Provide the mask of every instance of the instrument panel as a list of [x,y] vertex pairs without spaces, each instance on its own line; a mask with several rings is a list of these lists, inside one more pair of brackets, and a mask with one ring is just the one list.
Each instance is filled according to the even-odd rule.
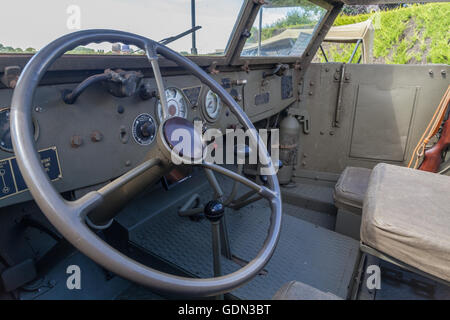
[[[35,131],[36,149],[43,152],[43,164],[56,188],[61,192],[93,186],[109,181],[123,174],[139,164],[147,157],[156,144],[156,134],[162,119],[161,104],[158,98],[156,83],[153,78],[145,78],[140,81],[154,92],[146,98],[137,93],[130,97],[117,97],[110,94],[101,83],[93,84],[82,93],[75,103],[70,105],[63,102],[61,97],[63,91],[74,88],[79,83],[39,86],[36,91],[32,116]],[[181,116],[191,121],[202,121],[205,128],[215,128],[223,130],[236,127],[239,123],[234,115],[213,91],[193,76],[185,75],[164,77],[165,92],[168,103],[168,116]],[[281,81],[277,77],[260,85],[263,70],[258,71],[221,73],[213,76],[238,102],[253,122],[276,113],[293,102],[295,97],[283,100],[281,96]],[[15,162],[12,147],[9,123],[9,107],[13,93],[13,89],[0,89],[0,130],[0,162],[5,161],[4,165],[13,166]],[[8,193],[3,195],[0,187],[0,207],[29,200],[31,196],[24,186],[18,186],[16,181],[15,188],[3,188]],[[263,93],[271,95],[267,104],[257,104],[257,97]],[[239,79],[246,79],[246,85],[233,85]],[[15,176],[20,177],[17,168],[10,167]]]
[[[156,135],[159,124],[162,120],[161,104],[157,95],[146,100],[137,95],[121,98],[113,96],[99,83],[91,86],[83,92],[74,104],[70,105],[64,103],[61,98],[61,93],[65,90],[74,88],[77,84],[41,86],[37,89],[32,117],[35,130],[36,146],[37,150],[43,150],[43,164],[57,189],[62,192],[78,189],[106,182],[121,175],[142,162],[156,143]],[[13,89],[1,89],[0,94],[0,103],[6,103],[0,110],[0,190],[0,207],[32,199],[17,167],[13,151],[10,130],[10,110],[9,105],[12,97]],[[210,121],[205,117],[206,93],[209,89],[191,76],[165,77],[165,92],[168,103],[168,115],[181,117],[192,120]],[[237,120],[230,114],[223,122],[217,122],[217,125],[229,126]],[[147,78],[142,80],[157,92],[156,85],[153,79]]]

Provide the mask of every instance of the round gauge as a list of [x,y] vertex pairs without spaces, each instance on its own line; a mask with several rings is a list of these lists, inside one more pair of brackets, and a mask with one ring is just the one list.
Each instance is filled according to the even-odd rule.
[[[187,118],[187,102],[183,94],[180,89],[174,88],[169,88],[165,90],[167,102],[168,110],[168,117],[173,117],[175,116],[183,118]],[[163,119],[161,102],[158,99],[157,109],[157,113],[160,124]]]
[[218,117],[222,108],[222,104],[221,100],[217,94],[210,90],[209,89],[205,97],[205,99],[204,108],[205,114],[209,120],[213,121],[217,120]]
[[148,145],[152,143],[155,137],[156,133],[156,125],[154,120],[152,116],[147,113],[143,113],[136,117],[133,123],[132,130],[132,134],[134,139],[138,144],[143,145]]
[[[0,109],[0,150],[12,153],[14,152],[11,138],[10,125],[10,107],[5,107]],[[39,129],[38,122],[33,117],[32,122],[34,134],[34,139],[37,141],[39,134]]]
[[4,108],[0,109],[0,149],[4,151],[11,152],[13,152],[13,148],[11,139],[10,126],[10,108]]

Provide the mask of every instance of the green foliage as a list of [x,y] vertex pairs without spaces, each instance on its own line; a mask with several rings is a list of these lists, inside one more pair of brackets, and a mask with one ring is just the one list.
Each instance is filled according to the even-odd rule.
[[312,24],[315,22],[314,15],[311,14],[313,13],[308,10],[308,11],[301,12],[297,10],[292,10],[287,12],[286,17],[280,19],[271,25],[270,27],[275,28],[291,28],[300,25],[305,25]]
[[96,50],[89,48],[81,46],[79,46],[72,50],[67,52],[67,54],[95,54],[96,52]]
[[[275,22],[268,26],[262,28],[261,37],[262,41],[270,38],[278,34],[287,29],[294,28],[312,28],[316,25],[318,15],[323,9],[319,7],[314,6],[310,7],[306,6],[301,8],[305,10],[303,11],[296,10],[294,9],[287,12],[286,17],[279,19]],[[248,41],[251,42],[256,42],[258,39],[258,30],[256,27],[252,27],[251,32],[251,36]],[[295,6],[299,6],[298,1],[293,0],[292,2],[296,2]],[[264,11],[263,13],[263,20],[264,18]]]
[[[372,18],[375,29],[373,52],[374,58],[389,64],[405,64],[417,61],[426,61],[430,63],[449,64],[450,52],[449,46],[450,32],[450,3],[432,3],[423,5],[412,5],[408,7],[374,13],[355,15],[340,15],[336,20],[334,26],[357,23]],[[335,45],[328,46],[327,55],[330,61],[347,62],[355,45]],[[324,61],[322,55],[318,54],[319,58]]]
[[0,53],[35,53],[36,51],[35,49],[30,47],[24,50],[21,48],[14,48],[10,46],[4,46],[4,45],[0,43]]

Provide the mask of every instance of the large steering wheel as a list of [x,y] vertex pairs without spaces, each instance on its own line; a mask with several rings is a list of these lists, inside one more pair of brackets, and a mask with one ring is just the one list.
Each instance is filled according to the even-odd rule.
[[[32,195],[40,208],[48,219],[63,236],[80,251],[105,268],[125,278],[157,290],[177,294],[199,296],[210,296],[228,292],[252,279],[267,264],[275,249],[280,233],[282,213],[279,185],[272,162],[266,148],[259,137],[253,125],[244,112],[227,91],[192,61],[161,44],[147,38],[130,33],[112,30],[86,30],[65,35],[52,42],[35,54],[25,67],[17,83],[13,96],[11,110],[11,133],[13,145],[19,168]],[[119,42],[136,46],[144,50],[152,66],[163,108],[164,113],[167,109],[163,83],[158,63],[158,54],[174,62],[195,76],[219,95],[245,129],[249,129],[251,142],[260,149],[259,155],[272,173],[268,175],[267,187],[259,185],[248,179],[218,165],[203,162],[198,165],[225,175],[249,187],[268,200],[271,210],[270,224],[267,236],[261,249],[255,258],[245,266],[234,272],[223,276],[203,279],[181,277],[154,270],[131,259],[110,246],[95,234],[86,224],[86,215],[101,203],[107,195],[155,165],[163,165],[171,162],[170,157],[165,156],[171,147],[166,138],[163,128],[173,128],[177,123],[186,124],[169,119],[162,123],[158,132],[158,146],[161,150],[161,159],[147,159],[141,164],[100,189],[89,193],[75,201],[67,201],[59,194],[50,181],[42,165],[35,146],[32,121],[32,104],[36,89],[41,79],[52,63],[66,52],[78,46],[107,41],[112,43]]]

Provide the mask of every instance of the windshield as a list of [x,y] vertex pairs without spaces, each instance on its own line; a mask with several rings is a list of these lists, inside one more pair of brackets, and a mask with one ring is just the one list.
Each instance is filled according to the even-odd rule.
[[[0,53],[31,53],[35,52],[53,40],[65,34],[81,30],[98,28],[105,29],[112,29],[131,32],[158,41],[183,33],[193,27],[191,13],[191,0],[42,0],[38,1],[20,0],[8,1],[8,12],[2,15],[0,22],[0,27],[3,31],[0,36]],[[195,44],[192,40],[192,34],[187,34],[167,45],[182,54],[215,55],[223,55],[243,4],[244,0],[195,0],[195,25],[202,27],[195,32]],[[89,54],[139,54],[136,48],[119,44],[101,43],[77,48],[68,53]]]
[[327,12],[327,10],[306,0],[273,0],[268,4],[261,7],[253,25],[251,31],[251,35],[247,40],[244,48],[242,52],[242,56],[301,56],[306,49],[317,27]]

